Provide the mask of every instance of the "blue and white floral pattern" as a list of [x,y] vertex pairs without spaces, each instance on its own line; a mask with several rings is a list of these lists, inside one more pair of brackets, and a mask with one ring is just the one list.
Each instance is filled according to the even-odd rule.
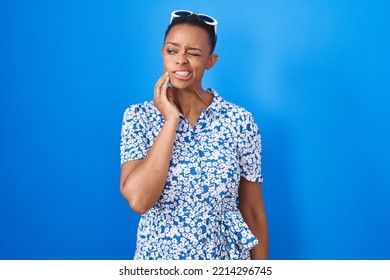
[[[251,114],[241,107],[225,101],[213,89],[208,90],[214,96],[212,104],[202,113],[193,129],[182,115],[177,130],[166,185],[157,203],[140,218],[137,236],[137,245],[134,259],[250,259],[249,250],[259,242],[243,219],[238,209],[238,189],[241,175],[250,181],[261,182],[261,142],[258,128]],[[130,160],[141,159],[145,157],[152,146],[164,122],[163,117],[151,101],[146,103],[133,105],[125,110],[121,134],[121,164]]]

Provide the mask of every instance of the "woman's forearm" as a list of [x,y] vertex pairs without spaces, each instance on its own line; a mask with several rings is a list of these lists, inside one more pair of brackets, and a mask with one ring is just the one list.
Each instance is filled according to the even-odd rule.
[[249,217],[248,218],[249,214],[246,219],[249,226],[250,226],[252,233],[256,236],[259,241],[259,244],[252,249],[251,250],[251,259],[254,260],[264,260],[268,259],[268,230],[266,216],[262,215]]
[[242,215],[245,222],[246,222],[254,236],[259,240],[259,244],[251,249],[251,259],[255,260],[260,259],[268,259],[268,227],[267,223],[265,207],[262,194],[261,188],[261,184],[255,182],[251,182],[245,179],[246,178],[241,178],[239,190],[239,209]]
[[122,195],[128,200],[133,210],[142,214],[149,210],[158,200],[165,186],[167,178],[173,146],[175,140],[178,121],[173,120],[165,122],[151,149],[144,159],[140,160],[138,164],[131,171],[123,181],[121,188]]

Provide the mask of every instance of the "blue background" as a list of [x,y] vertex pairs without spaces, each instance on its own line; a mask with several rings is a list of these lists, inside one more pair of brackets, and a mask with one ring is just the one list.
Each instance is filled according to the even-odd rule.
[[160,49],[172,9],[187,9],[212,15],[218,19],[217,65],[205,75],[204,87],[214,87],[225,99],[243,106],[252,112],[261,130],[263,143],[263,187],[269,223],[270,259],[390,259],[390,179],[389,164],[390,24],[388,19],[390,2],[373,0],[361,1],[314,0],[184,1],[103,1],[43,1],[6,0],[0,2],[0,254],[0,259],[129,259],[133,256],[138,215],[133,213],[119,192],[119,147],[122,116],[125,108],[131,104],[152,99],[154,83],[162,73]]

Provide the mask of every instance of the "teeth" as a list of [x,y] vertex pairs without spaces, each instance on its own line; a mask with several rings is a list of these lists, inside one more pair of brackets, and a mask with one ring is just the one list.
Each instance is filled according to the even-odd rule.
[[192,72],[186,71],[176,71],[176,73],[182,76],[189,76],[191,73]]

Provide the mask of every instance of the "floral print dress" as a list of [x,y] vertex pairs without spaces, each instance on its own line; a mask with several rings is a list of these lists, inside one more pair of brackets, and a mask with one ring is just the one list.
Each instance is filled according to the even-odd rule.
[[[259,243],[243,219],[238,209],[238,189],[241,176],[252,182],[261,182],[261,142],[258,128],[251,114],[241,107],[225,101],[216,91],[209,89],[209,93],[214,95],[212,104],[204,110],[193,128],[184,117],[180,115],[180,120],[177,130],[166,185],[157,203],[147,212],[141,216],[138,229],[136,250],[134,259],[162,259],[166,260],[187,259],[250,259],[249,250]],[[125,110],[122,126],[120,152],[121,150],[121,164],[127,161],[144,158],[152,146],[164,122],[163,117],[151,101],[131,106]]]

